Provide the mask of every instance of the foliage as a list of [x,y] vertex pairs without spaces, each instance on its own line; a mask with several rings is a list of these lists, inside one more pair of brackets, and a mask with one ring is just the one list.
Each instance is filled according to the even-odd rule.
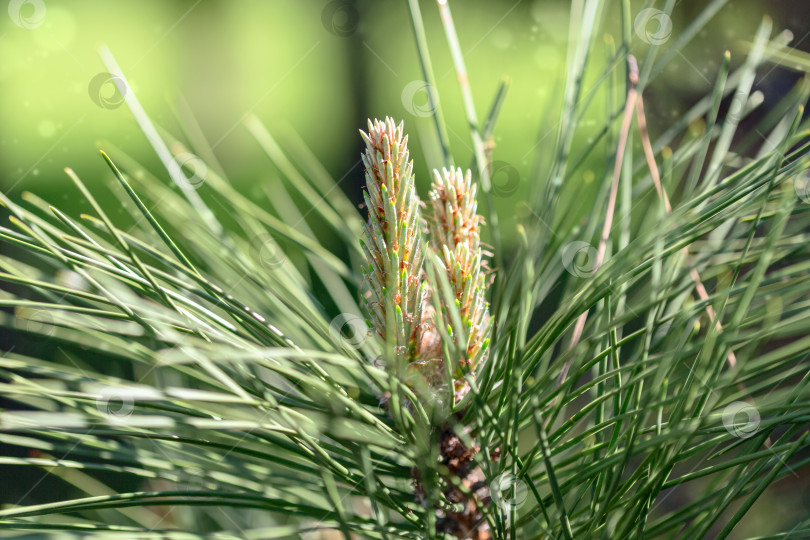
[[[517,252],[501,251],[487,146],[506,88],[500,88],[485,120],[479,124],[465,77],[460,77],[474,148],[474,168],[495,253],[491,340],[463,399],[419,393],[398,374],[374,362],[395,344],[368,330],[357,302],[361,278],[363,217],[306,150],[291,139],[281,147],[254,117],[245,123],[286,178],[259,203],[233,189],[221,171],[194,156],[212,154],[199,138],[190,147],[154,127],[129,91],[127,104],[167,167],[174,189],[114,147],[103,154],[117,181],[116,193],[135,224],[125,229],[110,209],[101,208],[76,174],[66,170],[91,213],[76,217],[74,208],[58,209],[29,192],[20,203],[1,197],[12,218],[0,235],[13,255],[1,257],[2,305],[16,312],[2,321],[24,343],[47,340],[57,350],[55,357],[10,351],[0,359],[0,395],[16,404],[0,416],[0,442],[33,450],[27,457],[0,456],[0,463],[41,468],[73,487],[70,495],[43,504],[22,504],[0,509],[0,529],[138,537],[213,537],[283,538],[328,528],[369,538],[436,538],[436,508],[448,508],[440,483],[451,476],[438,458],[439,427],[448,424],[470,445],[481,444],[473,460],[485,475],[493,499],[478,509],[495,538],[727,537],[770,484],[807,466],[809,292],[807,147],[808,125],[801,112],[809,90],[802,82],[754,130],[764,138],[740,136],[756,69],[784,48],[764,21],[745,65],[731,74],[727,58],[711,93],[651,144],[672,211],[655,192],[657,171],[619,142],[628,136],[626,97],[643,91],[673,54],[656,59],[657,43],[649,44],[635,82],[628,56],[632,34],[629,2],[623,2],[623,35],[598,83],[608,97],[610,114],[588,153],[602,143],[614,153],[595,183],[576,185],[570,174],[586,155],[571,155],[571,142],[593,97],[582,85],[604,4],[599,0],[576,1],[564,103],[553,161],[535,172],[531,218],[520,228]],[[567,189],[595,202],[584,222],[557,218],[576,209],[559,206]],[[418,2],[410,1],[425,81],[433,80]],[[466,73],[448,7],[439,5],[458,74]],[[709,22],[715,0],[673,46],[675,51]],[[135,479],[133,491],[117,493],[98,479]],[[413,468],[424,482],[425,506],[414,497]],[[698,137],[683,133],[696,117],[706,123]],[[438,135],[446,133],[439,107],[431,107]],[[806,519],[785,535],[807,536],[810,524]],[[689,487],[691,496],[670,505],[669,494]],[[708,291],[705,300],[697,291],[695,275]],[[725,114],[719,114],[726,95],[734,95]],[[606,239],[597,234],[612,219]],[[441,262],[425,260],[429,273]]]

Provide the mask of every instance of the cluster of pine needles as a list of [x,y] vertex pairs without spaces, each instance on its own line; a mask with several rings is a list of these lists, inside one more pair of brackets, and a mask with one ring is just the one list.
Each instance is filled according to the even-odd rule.
[[[418,198],[401,123],[373,122],[366,137],[366,218],[292,132],[278,142],[254,116],[244,123],[282,175],[259,202],[234,189],[202,136],[183,142],[150,121],[131,90],[125,101],[167,169],[156,176],[112,144],[104,147],[115,194],[131,221],[100,205],[75,171],[65,170],[76,204],[60,209],[32,193],[0,198],[11,220],[0,228],[1,323],[16,345],[0,357],[0,445],[16,450],[0,457],[0,466],[38,469],[42,478],[0,511],[0,534],[59,534],[61,538],[317,538],[328,533],[345,538],[746,538],[746,514],[769,487],[807,477],[810,409],[810,204],[807,170],[810,122],[802,116],[810,87],[802,80],[754,124],[740,129],[757,103],[751,97],[756,71],[788,50],[786,40],[763,21],[745,62],[734,72],[724,57],[710,93],[660,135],[647,132],[643,92],[726,0],[714,0],[666,49],[646,44],[635,65],[629,1],[621,2],[622,33],[593,89],[582,87],[607,2],[581,0],[576,7],[556,143],[525,179],[530,216],[514,231],[501,231],[493,199],[493,132],[508,86],[503,82],[480,122],[448,3],[437,4],[456,69],[473,152],[469,174],[449,154],[441,105],[430,104],[443,161],[425,198]],[[595,95],[606,96],[608,113],[594,143],[576,153],[572,142]],[[434,82],[419,2],[409,1],[424,81]],[[602,149],[608,155],[594,182],[583,186],[575,173],[584,160]],[[810,520],[796,511],[778,537],[808,537]],[[191,184],[176,156],[201,156],[200,183]],[[101,51],[109,70],[127,82],[107,50]],[[500,238],[507,232],[518,238],[512,249]],[[699,118],[705,130],[688,130]]]

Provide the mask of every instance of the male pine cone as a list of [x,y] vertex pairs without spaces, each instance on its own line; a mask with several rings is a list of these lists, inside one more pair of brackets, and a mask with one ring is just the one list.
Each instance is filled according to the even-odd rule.
[[[363,248],[367,261],[363,271],[370,320],[377,333],[391,349],[384,357],[393,359],[396,365],[386,367],[397,372],[402,364],[423,377],[429,390],[444,396],[443,389],[452,386],[457,403],[470,388],[468,380],[487,349],[490,320],[485,294],[484,260],[480,243],[481,216],[477,215],[476,188],[468,171],[466,175],[460,170],[435,171],[430,197],[430,215],[427,223],[421,216],[423,205],[415,190],[413,173],[402,123],[397,126],[391,118],[369,121],[368,133],[361,132],[367,146],[362,157],[365,167],[366,189],[364,196],[368,212]],[[439,432],[439,449],[442,462],[471,495],[465,495],[446,477],[443,492],[445,499],[458,506],[456,510],[437,510],[437,529],[457,536],[482,540],[490,538],[478,509],[488,495],[478,487],[484,480],[483,471],[472,463],[479,446],[474,442],[469,449],[451,429],[444,425]],[[439,283],[428,283],[424,262],[429,253],[438,261],[431,273]],[[421,483],[417,472],[417,496],[421,497]],[[433,240],[433,247],[427,246],[427,235]],[[426,385],[413,388],[418,391]]]
[[[447,382],[445,362],[451,362],[453,383],[458,397],[469,387],[463,375],[473,372],[486,352],[490,327],[485,280],[486,261],[483,256],[480,241],[481,216],[477,214],[476,189],[469,171],[464,175],[460,169],[434,171],[434,180],[430,193],[430,214],[427,223],[422,216],[423,203],[416,192],[413,172],[402,122],[397,126],[391,118],[369,121],[368,133],[360,132],[367,145],[362,157],[365,168],[366,189],[364,196],[369,215],[362,244],[367,261],[363,271],[368,290],[367,306],[371,323],[378,335],[394,348],[394,356],[422,375],[430,388],[437,390]],[[424,266],[426,254],[432,250],[437,254],[450,289],[449,293],[429,294],[439,283],[428,283]],[[451,343],[442,343],[441,335],[449,337]],[[451,358],[445,358],[445,350],[450,351]],[[429,235],[432,247],[425,241]]]

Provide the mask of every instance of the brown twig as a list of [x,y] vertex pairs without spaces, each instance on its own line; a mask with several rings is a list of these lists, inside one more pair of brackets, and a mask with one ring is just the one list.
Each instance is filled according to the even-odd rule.
[[[643,98],[639,95],[636,106],[637,117],[642,144],[647,162],[658,196],[663,200],[666,213],[670,214],[672,210],[667,194],[662,185],[654,154],[647,129],[643,103]],[[722,325],[717,317],[713,308],[708,302],[709,296],[696,268],[691,268],[690,273],[698,295],[701,300],[707,303],[705,310],[710,322],[715,324],[718,332],[722,333],[723,329]],[[730,348],[727,357],[727,363],[731,369],[736,365],[736,356]],[[684,246],[681,250],[685,260],[688,264],[689,256],[688,248]]]
[[[615,210],[615,205],[622,162],[632,120],[633,109],[635,108],[644,153],[656,191],[664,203],[666,213],[670,214],[672,210],[671,204],[662,184],[648,132],[642,97],[636,90],[638,79],[638,68],[634,57],[630,54],[628,58],[630,87],[628,91],[614,168],[612,182],[607,211],[594,266],[594,271],[598,270],[602,264]],[[707,303],[705,310],[709,319],[722,334],[723,328],[713,308],[708,302],[709,296],[697,270],[692,268],[690,274],[699,298]],[[589,311],[587,309],[577,320],[569,345],[569,350],[573,350],[581,338]],[[566,379],[572,359],[568,358],[558,377],[557,385],[560,386]],[[732,369],[736,364],[736,357],[732,349],[728,351],[727,362]],[[688,247],[682,247],[681,252],[688,263],[689,257]]]
[[[646,126],[646,118],[643,106],[643,98],[639,95],[637,103],[637,117],[642,144],[647,162],[657,193],[664,203],[666,213],[670,215],[672,208],[666,192],[662,184]],[[710,322],[714,323],[719,333],[723,333],[723,328],[713,308],[708,302],[708,293],[696,269],[692,268],[689,273],[695,285],[699,298],[706,303],[705,310]],[[726,358],[729,368],[735,368],[737,361],[733,351],[730,347]],[[681,250],[685,261],[688,265],[689,255],[688,248],[684,246]],[[764,443],[768,449],[773,445],[770,435]],[[746,386],[743,381],[737,384],[741,390],[746,391]],[[753,397],[749,395],[746,400],[754,404]]]
[[[632,120],[633,112],[638,96],[636,88],[638,81],[638,68],[636,60],[632,55],[628,55],[629,79],[629,86],[617,151],[607,209],[594,266],[594,273],[600,268],[603,262],[615,212],[615,208],[622,163]],[[588,309],[578,317],[569,345],[569,351],[574,349],[581,338],[589,312]],[[568,358],[558,377],[557,386],[562,385],[566,378],[573,358]]]

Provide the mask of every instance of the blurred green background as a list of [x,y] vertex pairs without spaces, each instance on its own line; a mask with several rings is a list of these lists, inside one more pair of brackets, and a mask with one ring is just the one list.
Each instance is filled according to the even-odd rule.
[[[276,171],[242,123],[249,113],[256,115],[283,144],[287,128],[293,128],[356,203],[361,200],[362,172],[357,163],[362,143],[356,133],[368,116],[392,116],[406,121],[420,189],[426,189],[429,169],[441,164],[432,120],[425,111],[427,96],[417,81],[422,79],[406,2],[387,1],[175,1],[11,0],[7,17],[0,17],[0,188],[14,196],[27,189],[56,204],[73,190],[61,169],[70,165],[104,199],[100,185],[112,177],[94,150],[108,141],[126,151],[159,177],[169,179],[115,88],[97,51],[102,43],[109,47],[136,95],[155,123],[182,139],[180,116],[193,113],[232,183],[247,192],[276,177]],[[510,79],[510,88],[497,126],[493,159],[506,164],[494,177],[505,238],[509,240],[515,219],[529,212],[525,204],[530,174],[535,167],[544,179],[544,163],[555,142],[568,36],[569,2],[553,1],[492,2],[478,0],[452,5],[480,119],[485,116],[501,77]],[[743,62],[747,44],[765,12],[775,18],[775,32],[790,28],[798,42],[808,29],[806,2],[769,2],[738,0],[725,6],[701,34],[652,82],[646,99],[653,137],[709,90],[724,49],[731,49],[734,66]],[[470,163],[472,152],[458,85],[435,4],[425,1],[422,6],[442,110],[448,123],[451,149],[458,166]],[[611,34],[618,40],[619,2],[612,2],[605,15],[604,36],[597,36],[588,89],[605,66]],[[595,95],[574,146],[574,155],[582,151],[607,115],[604,96]],[[683,0],[672,13],[672,43],[683,26],[706,6],[704,2]],[[574,180],[588,182],[601,176],[606,149],[600,146],[575,174]],[[786,90],[790,73],[780,69],[763,81],[778,93]],[[653,21],[634,35],[633,53],[643,59],[647,46],[641,32],[659,32]]]
[[[97,51],[103,43],[109,47],[139,100],[156,124],[183,140],[183,118],[192,113],[228,177],[240,190],[258,197],[262,186],[277,181],[279,173],[242,123],[252,114],[259,118],[284,148],[293,129],[356,204],[362,200],[361,140],[357,133],[368,117],[389,115],[406,122],[419,190],[426,192],[429,170],[440,165],[440,153],[427,104],[406,1],[138,0],[111,2],[89,0],[11,0],[0,24],[0,189],[17,199],[29,190],[73,214],[74,188],[62,169],[71,166],[104,203],[114,201],[107,187],[113,178],[95,149],[118,147],[168,183],[169,177],[112,83]],[[470,0],[452,5],[479,119],[485,116],[500,81],[506,76],[511,83],[496,128],[492,158],[505,164],[493,178],[504,239],[511,242],[516,221],[529,212],[526,202],[533,170],[542,181],[555,140],[564,83],[570,2],[545,0],[501,1]],[[810,2],[738,0],[726,4],[699,35],[651,82],[644,98],[653,139],[711,89],[724,50],[732,52],[732,70],[744,61],[748,42],[765,14],[774,18],[774,33],[790,30],[795,48],[809,50]],[[472,161],[472,148],[457,81],[434,2],[421,2],[442,110],[448,123],[450,147],[457,165],[466,166]],[[783,506],[776,497],[764,497],[744,522],[747,534],[767,534],[796,519],[797,508],[810,509],[810,500]],[[610,56],[611,36],[619,42],[619,2],[610,2],[584,85],[591,89]],[[800,75],[783,67],[767,66],[754,85],[768,103],[786,93]],[[601,91],[594,96],[572,150],[575,156],[584,151],[610,112]],[[601,146],[573,173],[575,182],[595,182],[604,172],[611,149]],[[708,2],[681,0],[673,12],[670,44]],[[643,60],[647,46],[643,33],[667,30],[654,27],[636,30],[631,52]],[[788,477],[774,488],[805,498],[798,478]],[[666,504],[675,505],[689,493],[673,491]],[[633,2],[639,12],[649,4]]]

